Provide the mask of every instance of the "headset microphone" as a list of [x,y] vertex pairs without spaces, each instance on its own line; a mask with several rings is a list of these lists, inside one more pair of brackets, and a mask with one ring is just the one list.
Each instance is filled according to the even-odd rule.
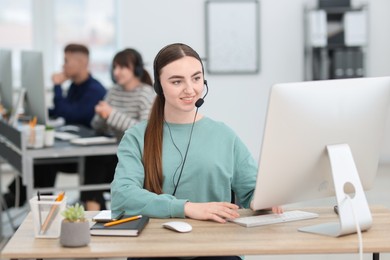
[[[208,93],[208,89],[207,80],[204,80],[204,84],[206,87],[206,92],[203,98],[199,98],[195,103],[196,109],[197,107],[195,114],[191,129],[190,134],[189,140],[187,145],[184,157],[181,164],[181,168],[178,179],[176,184],[174,184],[174,190],[172,194],[174,196],[175,196],[183,171],[184,167],[187,157],[188,152],[192,137],[193,130],[199,107],[203,105],[204,101],[204,99],[207,95]],[[171,137],[172,141],[177,149],[178,149],[174,142],[173,141],[172,134]],[[176,171],[175,174],[173,175],[176,175]],[[179,152],[180,154],[180,149]]]
[[202,106],[204,102],[204,98],[207,96],[208,92],[208,89],[207,80],[204,80],[204,84],[206,87],[206,92],[204,96],[203,97],[203,98],[200,98],[195,102],[195,106],[198,108]]

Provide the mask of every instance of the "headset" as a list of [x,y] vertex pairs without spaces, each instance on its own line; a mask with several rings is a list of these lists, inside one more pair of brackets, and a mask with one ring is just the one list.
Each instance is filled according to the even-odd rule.
[[[142,57],[140,53],[136,50],[131,48],[127,48],[120,52],[125,54],[125,53],[130,56],[134,56],[135,60],[134,61],[134,75],[139,78],[143,78],[142,77],[144,73],[144,66]],[[114,84],[115,83],[116,84],[117,83],[114,76],[114,65],[112,62],[110,71],[111,73],[111,78]]]
[[[153,86],[155,91],[158,96],[164,96],[163,91],[159,77],[159,76],[157,72],[156,66],[161,54],[169,47],[173,45],[174,44],[170,44],[161,49],[156,56],[154,62],[154,67],[153,65],[154,73],[154,84]],[[203,105],[204,101],[205,96],[206,97],[208,93],[208,89],[207,80],[204,80],[204,84],[206,87],[206,91],[205,95],[201,98],[200,98],[195,102],[195,106],[198,108]],[[204,76],[204,67],[202,62],[200,58],[199,59],[202,67],[202,72]],[[190,47],[186,45],[181,43],[177,43],[177,45],[180,45]]]

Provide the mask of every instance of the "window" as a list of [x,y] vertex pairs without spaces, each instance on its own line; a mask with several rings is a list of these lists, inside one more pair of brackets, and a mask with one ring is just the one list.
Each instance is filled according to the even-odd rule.
[[13,50],[13,56],[12,60],[13,64],[13,77],[15,86],[20,86],[20,72],[21,68],[20,59],[20,50],[32,49],[33,43],[32,17],[31,8],[31,0],[20,0],[16,1],[12,0],[0,0],[0,36],[1,34],[0,48]]
[[90,51],[90,69],[95,78],[99,79],[106,87],[111,85],[109,71],[111,61],[117,49],[116,26],[116,0],[57,0],[53,1],[11,0],[0,0],[0,35],[5,35],[8,37],[1,37],[0,48],[9,49],[13,49],[14,85],[20,87],[20,51],[33,49],[43,51],[45,67],[45,85],[51,88],[51,74],[62,69],[63,59],[63,48],[69,43],[81,43],[87,45]]
[[68,43],[75,42],[84,44],[89,47],[90,53],[90,67],[92,74],[102,82],[106,86],[110,84],[110,78],[109,71],[111,61],[116,50],[115,11],[115,1],[111,0],[82,0],[56,0],[54,6],[54,35],[54,64],[56,68],[61,68],[63,61],[63,49]]

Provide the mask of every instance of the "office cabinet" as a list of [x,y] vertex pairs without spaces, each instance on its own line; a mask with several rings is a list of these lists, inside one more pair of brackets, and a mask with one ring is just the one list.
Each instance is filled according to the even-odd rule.
[[345,78],[364,77],[366,74],[365,63],[367,54],[368,30],[368,21],[367,6],[355,7],[341,7],[333,7],[310,9],[305,8],[304,14],[305,38],[304,54],[305,56],[305,80],[336,79]]

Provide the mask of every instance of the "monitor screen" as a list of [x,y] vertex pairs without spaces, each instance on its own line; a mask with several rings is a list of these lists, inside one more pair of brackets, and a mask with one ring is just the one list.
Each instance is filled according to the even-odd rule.
[[46,125],[47,120],[48,116],[48,111],[46,106],[45,97],[46,94],[44,84],[43,61],[42,53],[37,51],[22,51],[21,56],[21,62],[22,66],[21,73],[21,81],[22,87],[26,89],[26,94],[24,107],[24,111],[25,115],[33,117],[37,116],[37,123]]
[[13,90],[12,67],[12,54],[11,50],[0,49],[0,101],[3,106],[7,111],[11,111],[13,107]]
[[259,163],[259,167],[253,203],[253,208],[257,210],[279,205],[306,201],[335,195],[335,191],[327,145],[347,144],[350,148],[363,189],[368,189],[372,187],[377,171],[388,108],[390,93],[390,77],[380,77],[378,78],[368,78],[333,80],[278,84],[274,85],[271,90]]

